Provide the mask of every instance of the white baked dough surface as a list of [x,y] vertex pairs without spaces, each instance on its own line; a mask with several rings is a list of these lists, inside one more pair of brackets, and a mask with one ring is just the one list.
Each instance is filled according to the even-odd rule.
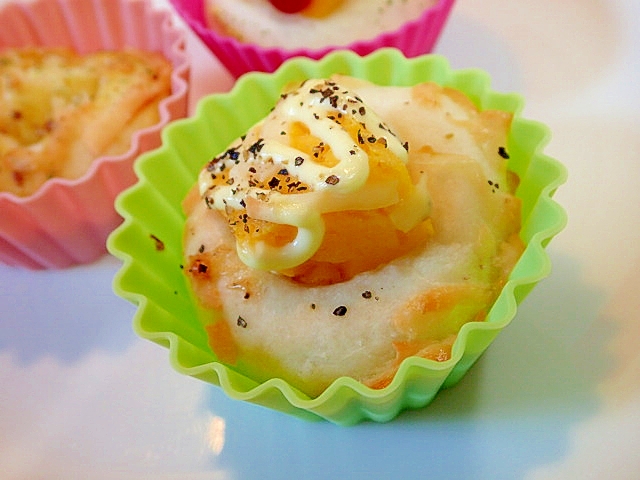
[[393,31],[408,21],[418,18],[422,12],[434,4],[434,0],[346,0],[326,17],[318,18],[309,17],[301,14],[288,14],[278,11],[266,0],[206,0],[207,17],[212,26],[218,25],[225,31],[244,42],[254,43],[267,47],[301,48],[319,48],[331,45],[344,45],[354,41],[372,38],[382,32]]

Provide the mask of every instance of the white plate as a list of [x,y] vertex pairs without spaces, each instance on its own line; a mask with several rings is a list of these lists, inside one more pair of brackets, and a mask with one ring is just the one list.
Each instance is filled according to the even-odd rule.
[[[640,4],[634,0],[595,1],[512,0],[459,0],[437,49],[457,68],[482,67],[492,74],[496,90],[521,92],[527,100],[525,116],[547,123],[555,133],[546,151],[567,165],[571,178],[555,197],[566,207],[571,222],[549,247],[555,271],[525,301],[516,318],[456,388],[442,392],[428,408],[405,413],[389,424],[364,424],[346,429],[327,423],[311,423],[226,398],[219,389],[171,370],[166,350],[136,337],[130,327],[135,308],[111,292],[111,280],[120,263],[107,256],[96,264],[62,271],[32,272],[0,266],[0,478],[184,479],[383,478],[547,479],[600,478],[637,479],[640,472],[640,353],[640,92]],[[189,46],[195,57],[194,84],[196,95],[229,88],[230,80],[194,37]]]

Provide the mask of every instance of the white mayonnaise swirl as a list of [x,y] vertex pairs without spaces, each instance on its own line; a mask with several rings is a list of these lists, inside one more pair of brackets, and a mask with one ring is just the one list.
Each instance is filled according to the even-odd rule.
[[[241,260],[250,267],[269,270],[281,270],[296,267],[312,257],[322,243],[325,229],[322,214],[350,210],[368,210],[392,206],[400,201],[396,180],[367,184],[370,175],[369,157],[362,144],[379,142],[406,165],[408,158],[407,148],[389,129],[385,124],[356,94],[345,89],[333,81],[312,79],[305,82],[297,89],[284,95],[265,119],[254,126],[226,151],[215,158],[202,170],[199,180],[199,192],[209,208],[216,209],[230,215],[239,210],[254,219],[296,227],[296,238],[285,246],[276,247],[260,241],[237,240],[237,251]],[[290,129],[296,124],[305,126],[310,135],[320,141],[311,151],[303,151],[292,146]],[[355,139],[339,123],[344,116],[350,116],[363,127]],[[398,218],[399,229],[406,230],[425,218],[420,213],[409,226],[406,218]],[[330,164],[318,161],[318,152],[330,150],[335,160]],[[411,196],[423,204],[428,204],[424,194]],[[405,205],[402,210],[411,210],[411,205]]]

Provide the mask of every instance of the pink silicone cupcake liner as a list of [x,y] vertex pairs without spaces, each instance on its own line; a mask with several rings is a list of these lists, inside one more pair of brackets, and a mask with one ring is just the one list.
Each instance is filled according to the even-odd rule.
[[344,46],[330,46],[320,49],[311,49],[301,48],[288,50],[279,48],[267,48],[253,44],[243,43],[234,38],[223,35],[208,27],[205,19],[204,0],[170,0],[177,11],[206,45],[233,76],[238,77],[249,71],[273,72],[287,59],[298,56],[303,56],[318,60],[333,50],[342,49],[352,50],[360,55],[365,55],[384,47],[393,47],[399,49],[408,57],[414,57],[432,51],[446,22],[455,0],[440,0],[432,7],[424,11],[420,17],[405,24],[397,30],[383,33],[372,39],[355,42]]
[[60,268],[94,261],[107,252],[105,244],[108,234],[122,221],[113,206],[116,195],[136,181],[133,164],[138,155],[161,144],[161,129],[172,120],[186,116],[189,64],[186,52],[186,32],[177,26],[170,11],[155,9],[150,0],[38,0],[28,3],[11,3],[0,9],[0,49],[33,46],[54,47],[70,47],[80,53],[131,48],[162,53],[173,65],[171,95],[160,102],[160,123],[134,133],[129,151],[121,155],[98,158],[83,176],[75,180],[53,179],[47,181],[33,196],[21,197],[5,192],[0,192],[0,262],[10,265],[35,269]]

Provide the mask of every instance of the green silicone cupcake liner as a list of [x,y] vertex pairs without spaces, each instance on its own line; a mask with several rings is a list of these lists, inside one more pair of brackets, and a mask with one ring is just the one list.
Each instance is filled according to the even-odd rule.
[[[381,422],[389,421],[404,409],[422,407],[428,404],[441,388],[452,386],[464,375],[502,329],[514,318],[518,305],[538,281],[548,275],[552,266],[544,247],[566,224],[566,212],[552,199],[555,189],[566,180],[566,170],[559,162],[541,153],[550,135],[546,126],[519,117],[524,103],[519,96],[491,91],[489,75],[479,70],[453,71],[445,58],[433,54],[407,60],[399,51],[384,48],[364,58],[350,52],[333,53],[319,61],[299,58],[288,61],[273,74],[253,73],[241,77],[230,93],[209,95],[201,100],[193,117],[171,123],[163,133],[163,146],[138,158],[135,168],[140,181],[117,197],[116,208],[125,220],[108,238],[108,250],[124,262],[113,281],[116,293],[138,306],[134,319],[134,329],[140,336],[167,347],[171,364],[178,371],[221,387],[228,396],[310,419],[323,418],[340,425],[351,425],[366,419]],[[464,91],[481,109],[500,109],[515,113],[508,148],[510,153],[509,168],[521,177],[517,194],[523,205],[523,225],[520,233],[527,247],[484,322],[467,323],[462,327],[448,361],[440,362],[414,357],[405,360],[391,383],[385,388],[373,390],[350,378],[339,378],[317,398],[310,398],[278,378],[259,383],[220,363],[208,345],[206,332],[200,322],[182,270],[182,233],[185,219],[181,209],[181,201],[194,183],[201,167],[270,110],[284,85],[312,77],[327,77],[335,72],[368,79],[382,85],[411,85],[429,80]]]

